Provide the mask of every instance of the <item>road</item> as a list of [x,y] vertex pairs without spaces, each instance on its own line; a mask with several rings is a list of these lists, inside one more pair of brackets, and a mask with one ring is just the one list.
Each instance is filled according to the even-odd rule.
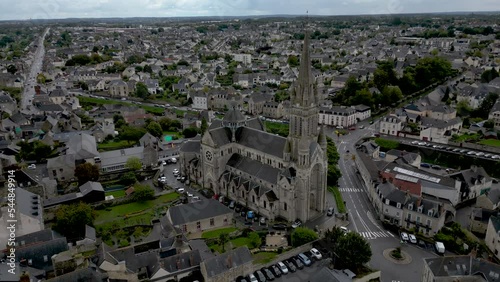
[[[402,249],[412,256],[412,263],[405,265],[397,265],[384,258],[383,253],[385,249],[401,246],[399,234],[394,234],[384,229],[379,220],[376,219],[375,212],[367,195],[367,189],[360,177],[356,172],[357,169],[354,160],[356,158],[354,145],[361,138],[373,135],[376,131],[376,124],[370,125],[364,122],[359,124],[357,129],[349,132],[348,134],[338,137],[330,130],[329,134],[335,142],[340,156],[339,163],[339,168],[342,173],[342,177],[339,181],[339,188],[345,202],[348,214],[349,224],[348,228],[352,231],[356,232],[368,240],[372,248],[372,258],[369,265],[374,268],[382,271],[381,281],[396,281],[415,282],[420,281],[423,264],[423,258],[435,256],[432,252],[432,248],[425,250],[410,244],[404,244]],[[359,129],[359,125],[364,125],[365,129]]]
[[36,85],[36,81],[37,75],[41,72],[43,64],[45,53],[44,43],[45,37],[51,28],[47,28],[44,32],[42,36],[39,38],[38,47],[34,55],[33,61],[29,72],[24,84],[23,91],[21,99],[21,110],[26,112],[30,112],[30,108],[31,102],[35,94],[34,86]]

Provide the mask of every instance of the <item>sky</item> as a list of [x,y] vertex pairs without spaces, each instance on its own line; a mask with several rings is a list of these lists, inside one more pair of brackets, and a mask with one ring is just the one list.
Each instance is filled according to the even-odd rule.
[[439,12],[484,11],[500,11],[500,0],[0,0],[0,20],[9,20],[77,18],[128,17],[173,17],[196,16],[235,16],[285,14],[304,15],[307,10],[310,15],[341,15],[374,14],[418,13]]

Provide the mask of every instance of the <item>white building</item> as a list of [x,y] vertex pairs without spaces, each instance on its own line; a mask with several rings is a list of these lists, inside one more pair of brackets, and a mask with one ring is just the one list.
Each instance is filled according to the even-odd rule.
[[486,233],[485,242],[490,251],[494,254],[497,259],[500,259],[500,220],[499,218],[495,216],[491,216],[489,220],[487,229]]
[[334,126],[341,126],[346,128],[356,124],[357,122],[357,112],[354,108],[342,106],[334,106],[331,108],[320,108],[319,113],[319,124]]
[[244,64],[248,65],[251,64],[252,56],[249,54],[234,54],[233,57],[234,61],[241,62]]
[[192,99],[193,101],[192,108],[204,110],[208,110],[208,99],[206,94],[202,92],[196,92],[195,94],[194,92]]
[[395,136],[398,136],[398,133],[401,131],[403,122],[402,122],[401,118],[400,118],[395,115],[390,115],[383,117],[380,121],[380,133],[383,134]]

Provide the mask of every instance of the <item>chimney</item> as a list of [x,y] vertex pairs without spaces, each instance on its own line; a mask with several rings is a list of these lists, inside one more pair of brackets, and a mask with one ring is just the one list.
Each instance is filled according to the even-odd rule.
[[232,260],[232,256],[230,255],[229,254],[226,260],[226,264],[229,270],[231,268],[233,263]]
[[41,91],[41,87],[38,85],[37,85],[33,88],[35,88],[36,95],[40,95]]
[[190,266],[194,266],[195,262],[194,264],[194,257],[191,253],[189,260]]
[[179,258],[178,258],[176,262],[176,267],[178,271],[181,267],[181,262]]
[[417,207],[420,207],[421,205],[422,199],[423,198],[419,197],[416,203]]

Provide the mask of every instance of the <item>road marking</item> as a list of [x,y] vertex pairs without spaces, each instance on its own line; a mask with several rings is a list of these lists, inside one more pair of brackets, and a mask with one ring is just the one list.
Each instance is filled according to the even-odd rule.
[[342,192],[348,192],[357,193],[364,192],[364,190],[359,188],[355,188],[343,187],[344,188],[339,188],[339,191]]
[[366,239],[370,240],[374,240],[380,238],[387,238],[393,235],[388,232],[372,232],[368,231],[370,232],[359,232],[360,235]]

